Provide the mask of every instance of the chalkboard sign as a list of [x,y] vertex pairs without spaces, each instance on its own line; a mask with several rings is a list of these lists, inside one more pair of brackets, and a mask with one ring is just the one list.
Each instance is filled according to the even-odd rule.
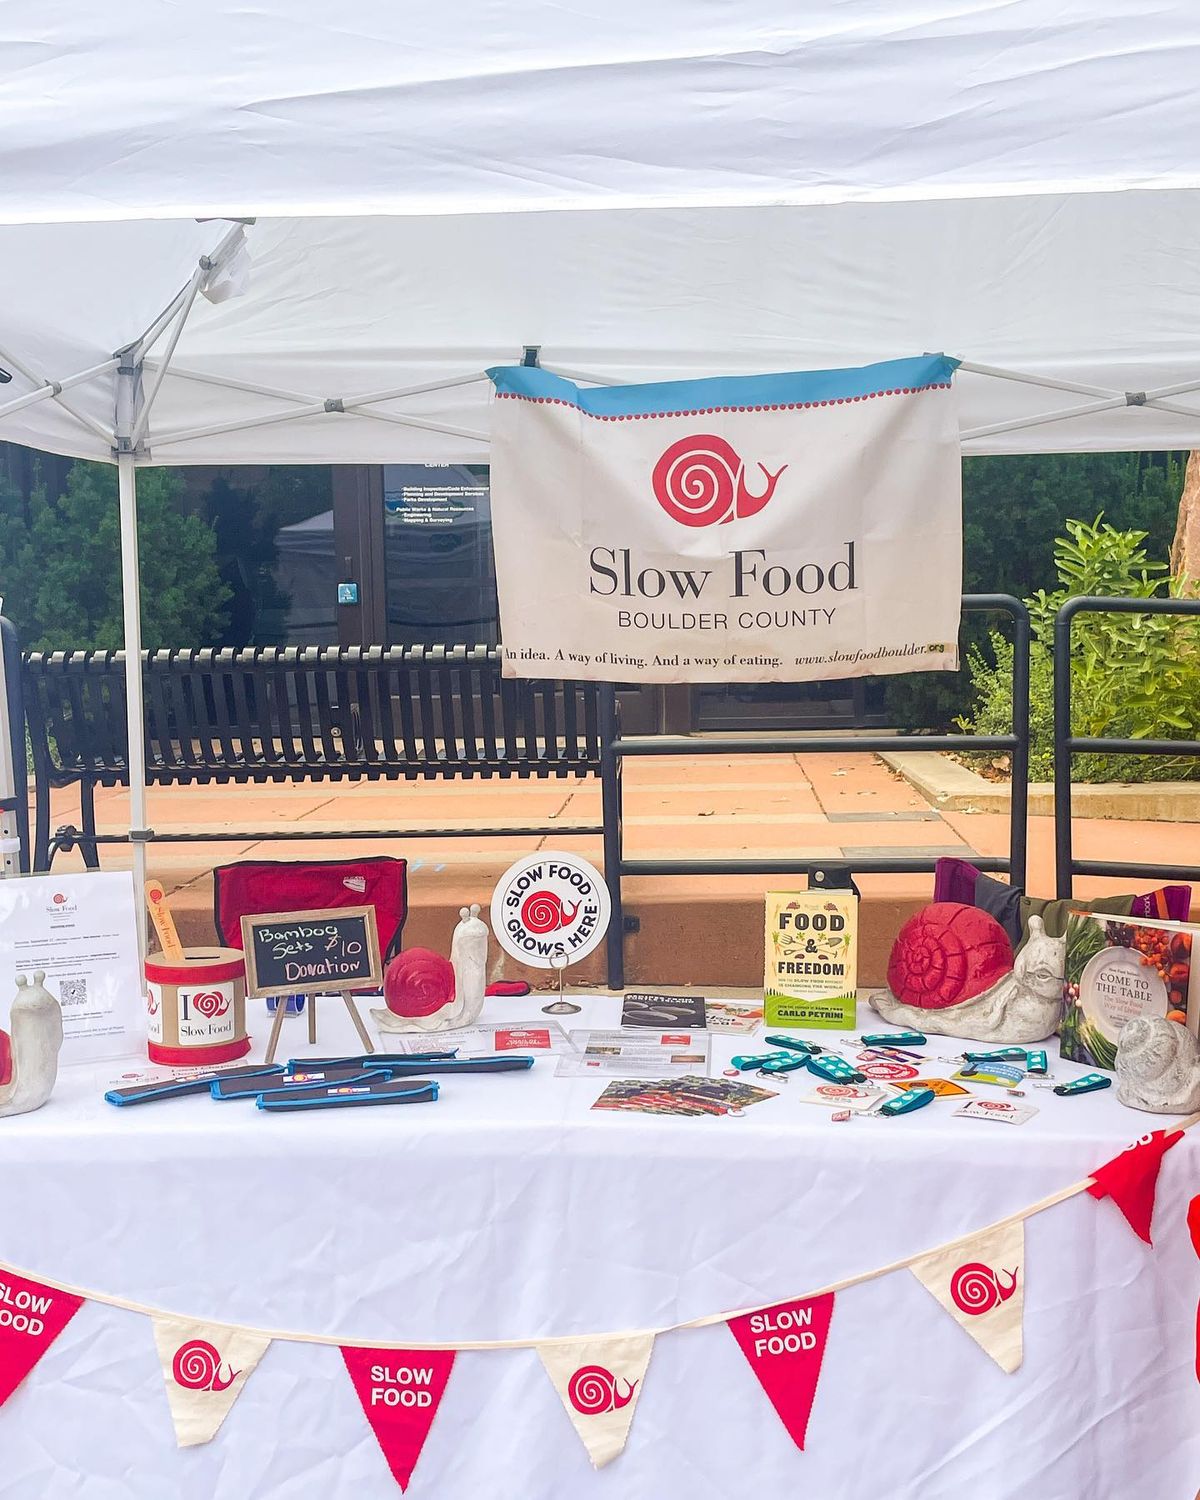
[[383,978],[374,907],[366,906],[313,911],[244,916],[241,920],[248,995],[257,997],[297,993],[312,993],[380,987]]

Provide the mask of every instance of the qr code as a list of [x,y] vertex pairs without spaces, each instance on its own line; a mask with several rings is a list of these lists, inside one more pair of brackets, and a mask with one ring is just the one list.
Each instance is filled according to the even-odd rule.
[[86,978],[73,978],[59,981],[59,998],[63,1010],[77,1009],[86,1007],[88,999],[88,983]]

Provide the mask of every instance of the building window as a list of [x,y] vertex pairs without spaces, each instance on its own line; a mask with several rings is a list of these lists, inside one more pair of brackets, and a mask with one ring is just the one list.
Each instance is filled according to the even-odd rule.
[[498,641],[498,611],[492,541],[488,466],[386,465],[383,471],[387,644],[392,645],[494,646]]

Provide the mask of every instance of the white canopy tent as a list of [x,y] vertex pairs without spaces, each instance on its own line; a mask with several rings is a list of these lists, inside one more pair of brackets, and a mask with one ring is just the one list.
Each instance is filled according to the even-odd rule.
[[133,828],[145,831],[136,550],[136,467],[149,463],[473,462],[487,458],[487,368],[537,345],[548,368],[600,383],[854,364],[938,349],[959,358],[965,452],[1189,447],[1200,442],[1200,95],[1200,11],[1187,0],[1162,0],[1153,10],[1116,0],[826,0],[814,5],[556,0],[414,8],[370,0],[339,9],[314,0],[184,7],[151,0],[98,9],[86,0],[53,0],[41,7],[0,10],[0,382],[0,437],[72,455],[120,465]]

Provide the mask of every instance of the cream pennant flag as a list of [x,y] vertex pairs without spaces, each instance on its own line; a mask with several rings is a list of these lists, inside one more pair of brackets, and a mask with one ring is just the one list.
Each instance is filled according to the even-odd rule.
[[953,1246],[942,1247],[912,1263],[911,1270],[920,1282],[1006,1373],[1012,1373],[1020,1366],[1023,1356],[1023,1308],[1025,1276],[1023,1219]]
[[215,1435],[269,1345],[271,1339],[257,1332],[154,1314],[152,1322],[179,1448],[208,1443]]
[[594,1466],[600,1469],[624,1450],[653,1347],[654,1334],[627,1334],[537,1345],[538,1353]]

